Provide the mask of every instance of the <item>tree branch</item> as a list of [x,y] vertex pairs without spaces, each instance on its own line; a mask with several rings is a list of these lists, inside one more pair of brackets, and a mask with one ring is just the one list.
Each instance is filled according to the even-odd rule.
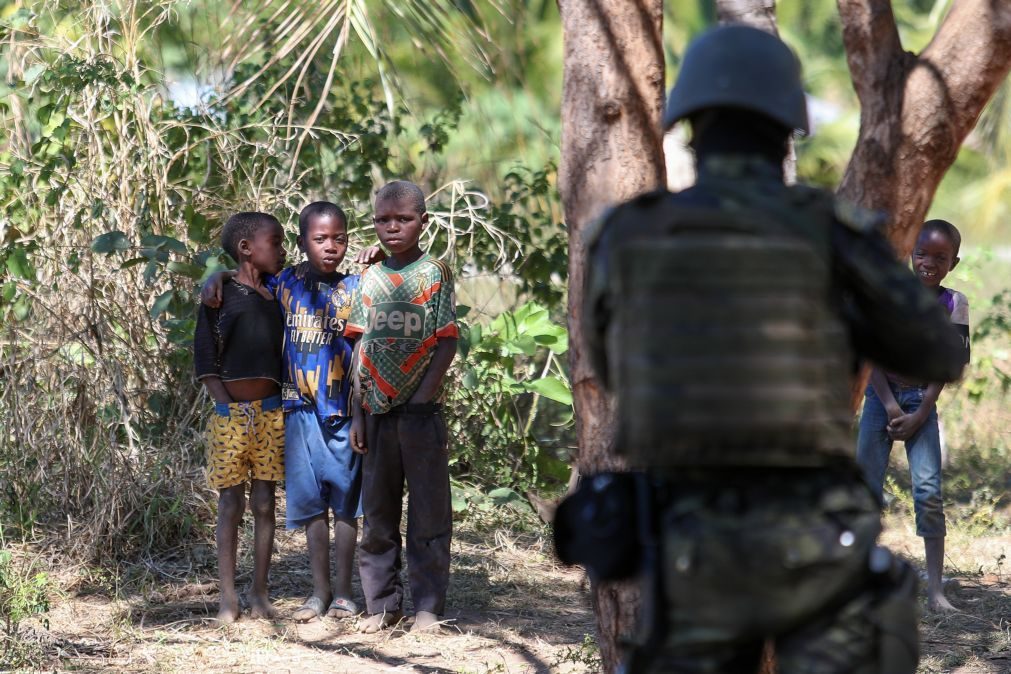
[[[952,115],[948,118],[956,148],[972,129],[985,106],[1007,74],[1011,65],[1011,4],[1003,0],[963,0],[955,3],[930,43],[920,54],[919,61],[928,65],[939,76],[947,98],[951,101]],[[921,99],[930,92],[910,86],[909,92]]]
[[719,23],[741,23],[755,27],[778,36],[775,12],[775,0],[718,0],[716,4],[717,16]]
[[862,105],[880,95],[881,88],[889,79],[894,64],[903,62],[898,58],[903,51],[890,0],[836,0],[843,29],[843,39],[846,50],[848,64],[856,93]]

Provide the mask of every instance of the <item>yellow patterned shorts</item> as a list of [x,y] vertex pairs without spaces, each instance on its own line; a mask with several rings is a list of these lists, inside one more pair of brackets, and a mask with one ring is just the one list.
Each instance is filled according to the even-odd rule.
[[248,402],[218,403],[208,425],[208,484],[215,489],[223,489],[241,484],[250,479],[269,481],[279,481],[284,479],[284,418],[280,395],[260,400]]

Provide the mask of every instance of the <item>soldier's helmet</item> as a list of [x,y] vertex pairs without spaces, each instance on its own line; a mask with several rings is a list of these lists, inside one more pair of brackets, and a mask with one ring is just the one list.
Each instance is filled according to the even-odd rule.
[[777,37],[758,29],[743,25],[725,25],[710,30],[695,39],[686,50],[678,78],[669,96],[664,117],[664,128],[668,128],[678,121],[708,108],[725,107],[742,109],[762,114],[789,128],[808,133],[809,127],[805,97],[801,81],[800,63],[789,47]]

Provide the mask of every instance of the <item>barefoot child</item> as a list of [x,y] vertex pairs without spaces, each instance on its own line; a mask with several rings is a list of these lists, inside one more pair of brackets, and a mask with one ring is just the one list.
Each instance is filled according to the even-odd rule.
[[[346,215],[336,204],[321,201],[309,204],[300,212],[298,244],[307,261],[284,270],[267,284],[279,300],[284,317],[283,380],[282,395],[284,412],[287,524],[289,528],[305,527],[313,585],[312,593],[291,617],[299,623],[325,615],[338,619],[359,613],[351,595],[351,578],[361,494],[361,459],[350,447],[350,377],[352,342],[344,340],[344,330],[359,277],[338,272],[348,247]],[[330,575],[329,513],[334,513],[334,556],[336,560],[336,579],[332,586]],[[358,262],[369,263],[382,258],[382,253],[374,246],[359,254]],[[205,301],[214,302],[220,279],[215,278],[205,286]]]
[[278,303],[264,284],[264,278],[281,270],[285,260],[282,228],[273,215],[246,211],[229,217],[222,234],[222,247],[239,263],[237,274],[223,286],[221,309],[200,306],[194,340],[195,373],[215,401],[215,412],[209,423],[209,485],[219,491],[216,537],[220,584],[220,605],[217,619],[224,624],[236,620],[240,613],[235,581],[238,529],[245,507],[246,482],[251,480],[250,503],[254,519],[254,557],[252,589],[248,597],[253,617],[271,617],[274,613],[268,597],[267,583],[275,528],[275,482],[284,478],[284,439],[280,392],[280,357],[284,328]]
[[402,500],[405,478],[409,493],[407,536],[408,576],[416,615],[412,631],[438,628],[438,617],[444,610],[450,568],[451,510],[446,429],[438,399],[443,379],[455,354],[457,337],[453,276],[445,264],[422,252],[418,242],[428,218],[423,191],[411,182],[395,181],[378,190],[375,200],[374,224],[379,240],[391,255],[386,261],[365,271],[356,294],[346,333],[359,336],[356,401],[368,414],[353,414],[351,436],[353,449],[365,455],[363,469],[363,535],[359,551],[360,573],[369,616],[361,625],[361,631],[372,633],[396,623],[402,616],[404,590],[400,574]]
[[[926,565],[928,606],[934,610],[955,610],[943,593],[942,572],[943,568],[945,525],[941,492],[941,455],[937,416],[935,404],[944,384],[910,381],[875,368],[872,372],[860,423],[857,458],[873,490],[881,497],[890,450],[894,441],[904,440],[911,474],[917,534],[924,538]],[[963,293],[940,286],[945,277],[959,263],[960,234],[954,225],[943,220],[931,220],[923,224],[912,255],[913,269],[924,284],[935,291],[938,299],[963,337],[966,363],[969,358],[968,303]]]

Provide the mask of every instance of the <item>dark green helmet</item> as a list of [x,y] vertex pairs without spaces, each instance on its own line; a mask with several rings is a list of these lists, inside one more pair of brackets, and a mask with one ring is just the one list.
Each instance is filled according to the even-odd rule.
[[740,108],[762,114],[789,128],[808,133],[809,127],[805,97],[801,81],[799,61],[789,47],[777,37],[758,29],[743,25],[725,25],[708,31],[693,41],[686,51],[678,78],[669,96],[664,119],[664,127],[668,128],[678,121],[707,108],[722,107]]

